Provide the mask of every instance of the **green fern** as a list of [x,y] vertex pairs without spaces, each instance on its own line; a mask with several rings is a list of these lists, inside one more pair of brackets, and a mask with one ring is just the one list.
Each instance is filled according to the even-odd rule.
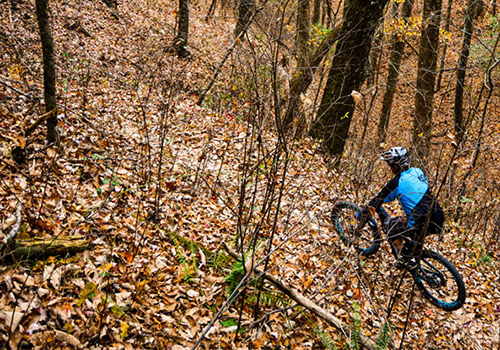
[[[236,260],[232,265],[231,269],[228,276],[224,278],[228,285],[228,293],[230,294],[233,292],[245,275],[245,271],[242,260]],[[261,278],[255,280],[249,285],[254,286],[259,285],[262,280]],[[246,262],[249,258],[249,255],[253,252],[248,251],[244,254]]]
[[208,261],[207,260],[208,265],[220,271],[221,272],[223,272],[224,268],[228,266],[234,262],[233,258],[229,256],[221,249],[218,249],[212,252],[214,253],[210,255]]
[[[360,307],[358,302],[354,302],[352,307],[351,320],[351,332],[349,341],[344,343],[340,348],[346,350],[350,350],[354,349],[358,350],[362,348],[361,336],[362,332],[362,327],[360,315],[359,316]],[[314,322],[312,318],[304,314],[306,321],[313,326],[314,333],[326,349],[334,350],[338,350],[339,342],[334,340],[319,326]],[[382,327],[376,341],[374,349],[377,350],[383,350],[388,349],[390,342],[390,336],[395,327],[389,323],[385,322]]]
[[354,302],[352,307],[353,311],[351,316],[351,320],[352,326],[350,337],[350,348],[355,350],[359,350],[361,346],[361,322],[359,314],[359,304],[358,302]]
[[190,241],[190,250],[191,256],[193,260],[194,263],[196,263],[196,255],[195,246],[193,241]]
[[[289,305],[289,301],[285,298],[281,292],[276,292],[272,291],[262,290],[260,296],[260,302],[262,305],[269,306],[285,307]],[[257,301],[257,295],[255,294],[250,297],[250,302],[254,305]]]
[[338,350],[334,340],[327,334],[327,332],[317,325],[315,325],[313,330],[317,337],[326,349],[331,350]]
[[383,323],[382,329],[376,341],[375,348],[377,350],[383,350],[387,349],[390,341],[390,334],[394,328],[394,326],[386,322]]
[[175,247],[176,255],[177,260],[182,264],[184,264],[186,263],[186,259],[183,253],[181,252],[180,247],[178,240],[174,238],[174,243]]
[[237,260],[237,261],[233,263],[233,265],[229,274],[225,279],[225,280],[228,284],[227,291],[229,294],[232,294],[236,288],[243,278],[244,276],[244,267],[242,261]]
[[180,248],[179,242],[175,238],[174,240],[175,247],[176,253],[176,257],[180,264],[182,265],[184,274],[182,278],[184,281],[189,283],[196,274],[197,269],[196,256],[195,247],[193,242],[190,242],[191,261],[190,263],[183,253]]

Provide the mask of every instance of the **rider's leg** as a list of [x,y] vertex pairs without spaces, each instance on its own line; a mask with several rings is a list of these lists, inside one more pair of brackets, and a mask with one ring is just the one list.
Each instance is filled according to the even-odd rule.
[[376,211],[383,226],[384,225],[385,225],[386,220],[389,219],[389,214],[384,210],[382,206],[378,206],[380,207],[376,208]]
[[417,265],[418,259],[423,246],[421,237],[420,237],[419,232],[416,228],[412,228],[407,231],[404,235],[406,238],[403,245],[398,263],[396,265],[397,268],[409,268],[410,270]]
[[395,266],[400,269],[407,268],[411,268],[416,264],[416,260],[412,258],[416,255],[413,254],[421,245],[416,244],[414,229],[411,229],[408,225],[405,217],[396,217],[390,218],[384,223],[384,229],[390,241],[394,253],[398,260]]
[[391,247],[393,248],[393,253],[398,256],[402,249],[403,245],[403,241],[402,237],[403,233],[409,229],[406,223],[405,218],[401,217],[388,217],[383,223],[383,227],[391,243]]
[[385,232],[387,233],[390,240],[397,251],[396,254],[397,254],[401,251],[403,244],[403,240],[397,235],[406,228],[401,226],[402,218],[398,217],[393,218],[389,216],[387,212],[380,206],[376,210]]

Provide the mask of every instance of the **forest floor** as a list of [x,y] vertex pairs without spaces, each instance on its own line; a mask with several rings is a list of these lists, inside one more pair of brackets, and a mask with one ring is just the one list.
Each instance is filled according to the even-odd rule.
[[[365,336],[376,339],[387,319],[393,326],[389,348],[422,349],[500,349],[500,306],[499,255],[487,258],[480,243],[465,240],[459,226],[448,225],[445,236],[430,238],[429,246],[437,249],[450,259],[463,276],[468,293],[464,308],[447,313],[429,304],[417,289],[413,294],[411,279],[405,278],[389,316],[389,305],[402,273],[396,270],[387,246],[372,258],[359,258],[337,238],[328,220],[329,209],[337,198],[362,202],[349,175],[331,166],[312,141],[307,139],[292,145],[287,162],[281,157],[274,160],[280,167],[275,175],[284,177],[281,202],[275,205],[276,220],[261,220],[251,204],[243,202],[247,223],[238,222],[239,198],[248,146],[256,127],[241,116],[249,115],[253,104],[230,101],[224,109],[196,103],[197,94],[207,85],[219,61],[232,43],[233,22],[222,14],[209,21],[204,21],[205,6],[193,7],[190,19],[190,58],[182,61],[166,49],[171,44],[176,12],[172,1],[147,2],[121,1],[118,10],[111,10],[100,2],[51,0],[58,73],[58,97],[62,151],[45,146],[43,126],[25,140],[22,129],[44,113],[41,56],[34,6],[32,1],[0,2],[0,153],[0,238],[6,237],[16,222],[16,209],[21,202],[21,227],[14,240],[37,237],[56,238],[83,235],[88,249],[76,255],[35,260],[27,258],[4,261],[0,269],[0,348],[34,347],[48,349],[81,347],[91,349],[191,349],[228,297],[230,262],[215,260],[202,251],[171,238],[172,232],[216,252],[222,252],[224,243],[233,247],[243,226],[249,231],[261,225],[261,239],[272,237],[273,248],[280,248],[269,258],[268,271],[349,325],[358,317]],[[265,284],[259,322],[253,324],[254,286],[224,312],[199,345],[206,349],[318,349],[348,344],[349,329],[343,333]],[[253,182],[256,207],[263,205],[277,137],[272,132],[262,131],[260,140],[265,162],[253,164],[263,171]],[[21,165],[14,162],[10,150],[16,146],[27,149],[27,161]],[[266,247],[258,245],[256,255],[261,258]],[[231,84],[226,73],[218,84]],[[240,316],[243,330],[235,333]],[[238,58],[232,58],[231,67],[239,66]],[[10,247],[2,246],[4,259]]]

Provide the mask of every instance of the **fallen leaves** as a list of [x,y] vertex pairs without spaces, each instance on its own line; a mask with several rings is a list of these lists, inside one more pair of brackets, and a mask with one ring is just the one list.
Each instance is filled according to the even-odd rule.
[[[227,297],[224,275],[202,251],[181,250],[185,264],[174,247],[166,243],[163,230],[171,230],[214,250],[235,237],[239,186],[243,176],[242,153],[257,127],[245,123],[246,111],[259,103],[239,103],[234,97],[228,98],[228,107],[198,107],[180,88],[190,91],[205,83],[206,66],[196,56],[184,70],[155,40],[154,21],[165,19],[165,5],[171,15],[171,3],[151,3],[145,12],[130,2],[122,2],[122,20],[108,21],[99,2],[76,5],[69,1],[53,9],[85,20],[85,27],[102,40],[84,39],[64,29],[60,17],[54,16],[58,43],[64,43],[58,61],[64,86],[60,86],[61,108],[66,108],[60,116],[65,150],[60,154],[53,148],[45,148],[41,135],[36,133],[28,140],[1,141],[0,148],[5,160],[11,147],[19,144],[28,150],[26,167],[2,166],[0,227],[3,237],[15,222],[18,197],[25,203],[23,235],[53,237],[73,233],[85,235],[92,248],[71,261],[55,258],[42,261],[31,271],[19,266],[2,272],[0,283],[0,325],[2,341],[10,334],[13,346],[25,338],[35,346],[65,344],[91,349],[93,341],[109,348],[190,348]],[[263,240],[276,231],[271,247],[281,249],[269,259],[270,270],[329,306],[334,315],[349,323],[350,305],[358,299],[365,311],[361,316],[366,332],[376,335],[380,326],[371,322],[386,305],[394,287],[387,251],[377,259],[353,265],[357,257],[348,254],[329,228],[327,213],[331,197],[352,195],[365,189],[362,182],[352,185],[348,175],[331,170],[318,153],[318,145],[306,139],[294,149],[281,207],[275,209],[279,220],[276,226],[258,216],[273,161],[271,152],[276,142],[275,135],[266,132],[258,142],[266,157],[262,162],[250,157],[256,206],[245,204],[242,220],[248,232],[262,226],[259,239]],[[467,257],[462,270],[472,288],[464,314],[444,314],[418,299],[409,332],[415,342],[444,345],[447,331],[464,337],[471,332],[486,339],[499,331],[495,325],[499,311],[498,286],[486,283],[492,271],[472,264],[477,257]],[[243,341],[233,344],[235,325],[225,326],[218,321],[210,331],[204,345],[231,349],[244,348],[249,341],[255,348],[289,346],[297,349],[317,346],[304,316],[298,315],[291,321],[289,312],[272,313],[259,328],[240,335]],[[21,98],[12,98],[12,113],[1,121],[1,135],[20,135],[18,115],[27,120],[38,105]],[[199,57],[220,57],[231,38],[196,20],[204,43]],[[31,21],[11,28],[10,36],[25,40],[25,57],[36,62],[39,57]],[[41,91],[39,66],[34,76],[12,69],[12,78],[21,82],[16,87]],[[410,285],[405,285],[405,292],[394,311],[397,324],[403,326]],[[246,326],[252,321],[249,302],[241,316]],[[165,83],[165,91],[149,93],[152,82]],[[18,13],[10,14],[5,1],[0,8],[17,22],[23,22]],[[265,255],[259,250],[255,261],[247,260],[247,271]],[[233,307],[225,316],[236,321],[240,314]],[[264,313],[274,310],[275,304],[261,306]],[[149,76],[158,66],[162,74]],[[357,103],[363,95],[353,91]],[[468,170],[465,159],[458,164]],[[161,144],[162,131],[167,135]],[[228,23],[217,24],[227,29]]]

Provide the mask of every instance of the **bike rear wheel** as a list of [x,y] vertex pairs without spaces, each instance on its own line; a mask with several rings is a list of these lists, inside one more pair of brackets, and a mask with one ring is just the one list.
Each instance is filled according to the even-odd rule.
[[414,277],[417,285],[425,297],[434,305],[446,311],[451,311],[456,310],[462,307],[466,298],[466,292],[465,285],[459,273],[452,263],[447,260],[444,256],[436,252],[425,250],[422,255],[418,269],[414,273]]
[[336,202],[331,212],[331,218],[334,228],[346,246],[349,247],[353,245],[360,254],[364,256],[372,255],[378,251],[380,244],[380,232],[376,221],[370,216],[368,219],[366,224],[355,232],[355,229],[359,223],[356,214],[361,212],[361,208],[357,205],[353,203],[345,201]]

